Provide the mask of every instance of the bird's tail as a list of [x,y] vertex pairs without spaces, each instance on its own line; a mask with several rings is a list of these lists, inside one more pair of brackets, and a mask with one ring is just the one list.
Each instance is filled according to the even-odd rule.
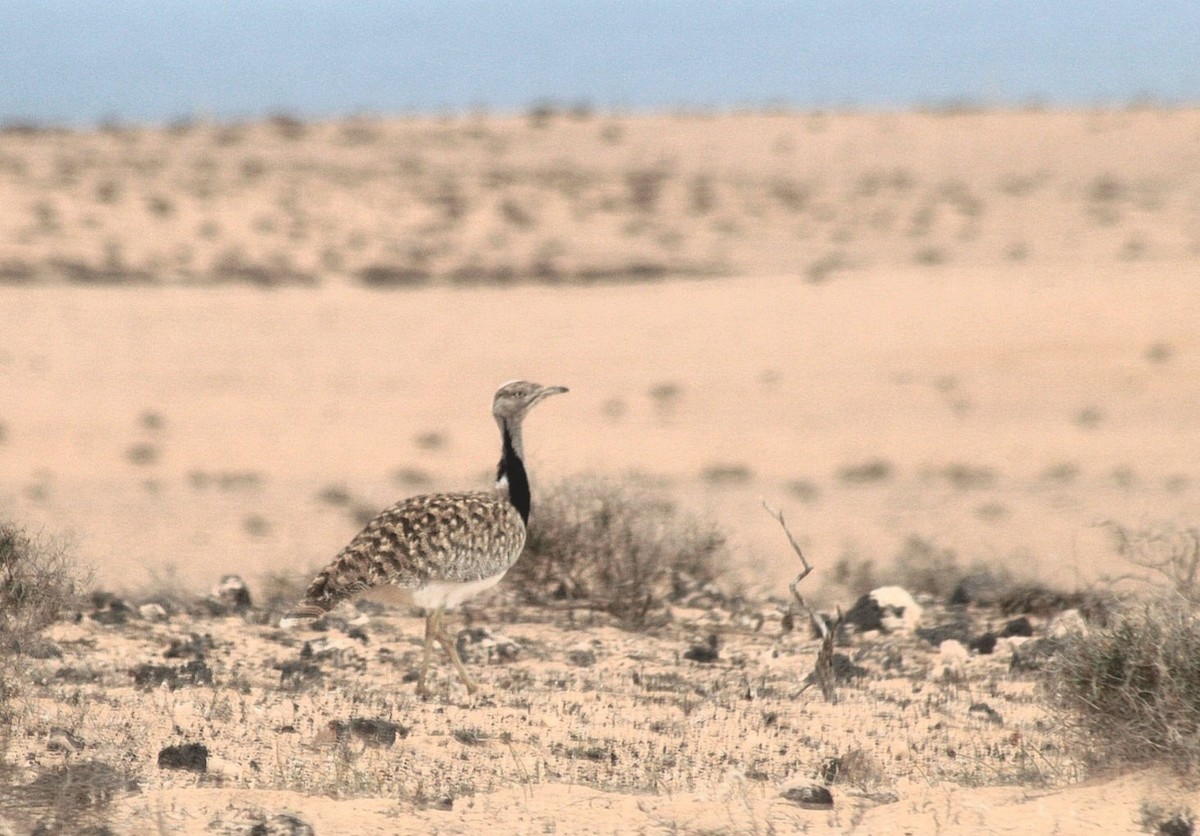
[[348,571],[347,560],[340,556],[329,566],[318,573],[308,588],[303,599],[292,609],[285,613],[279,626],[285,629],[309,625],[330,611],[339,603],[363,591],[371,585],[360,573]]

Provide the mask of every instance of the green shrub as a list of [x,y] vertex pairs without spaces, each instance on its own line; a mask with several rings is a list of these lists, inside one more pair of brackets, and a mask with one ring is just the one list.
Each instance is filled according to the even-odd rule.
[[675,600],[715,579],[725,555],[725,536],[714,527],[679,513],[670,503],[626,482],[577,476],[540,493],[534,506],[525,553],[509,572],[510,583],[529,604],[557,600],[578,601],[613,615],[627,628],[644,627],[651,613],[669,600]]
[[1071,634],[1061,640],[1060,650],[1048,668],[1048,684],[1055,701],[1076,720],[1077,726],[1110,764],[1164,762],[1186,772],[1200,768],[1200,609],[1181,598],[1172,595],[1129,607],[1113,615],[1107,627]]

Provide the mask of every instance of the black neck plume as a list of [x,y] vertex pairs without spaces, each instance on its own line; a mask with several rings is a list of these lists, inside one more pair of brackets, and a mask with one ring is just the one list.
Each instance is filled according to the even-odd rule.
[[531,508],[531,492],[527,474],[522,461],[514,446],[508,427],[504,426],[502,430],[503,439],[502,456],[498,466],[497,480],[506,482],[509,500],[519,513],[523,521],[527,524]]

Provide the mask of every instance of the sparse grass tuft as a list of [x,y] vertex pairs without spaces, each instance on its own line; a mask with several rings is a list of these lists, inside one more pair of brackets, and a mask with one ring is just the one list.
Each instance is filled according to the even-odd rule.
[[717,578],[725,555],[725,537],[718,529],[681,514],[669,503],[625,482],[577,476],[549,489],[534,509],[525,553],[509,573],[513,588],[534,604],[553,599],[580,601],[615,616],[623,625],[634,630],[646,626],[652,613],[665,603]]
[[1162,763],[1184,772],[1200,771],[1200,609],[1177,596],[1165,596],[1131,607],[1113,616],[1108,627],[1068,635],[1048,670],[1048,682],[1053,699],[1075,717],[1078,726],[1108,765]]

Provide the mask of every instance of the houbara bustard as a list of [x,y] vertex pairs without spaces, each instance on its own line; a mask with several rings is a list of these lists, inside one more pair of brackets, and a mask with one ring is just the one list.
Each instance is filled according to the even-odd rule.
[[522,422],[532,407],[548,396],[569,391],[563,386],[545,386],[525,381],[512,381],[501,386],[494,396],[492,411],[500,430],[502,445],[494,491],[425,494],[402,500],[381,512],[314,578],[299,606],[280,622],[284,628],[310,622],[344,601],[362,594],[424,609],[426,614],[423,654],[417,688],[418,694],[427,695],[427,676],[434,639],[442,645],[470,694],[477,690],[443,624],[444,612],[498,583],[522,552],[531,505],[530,485],[523,459]]

